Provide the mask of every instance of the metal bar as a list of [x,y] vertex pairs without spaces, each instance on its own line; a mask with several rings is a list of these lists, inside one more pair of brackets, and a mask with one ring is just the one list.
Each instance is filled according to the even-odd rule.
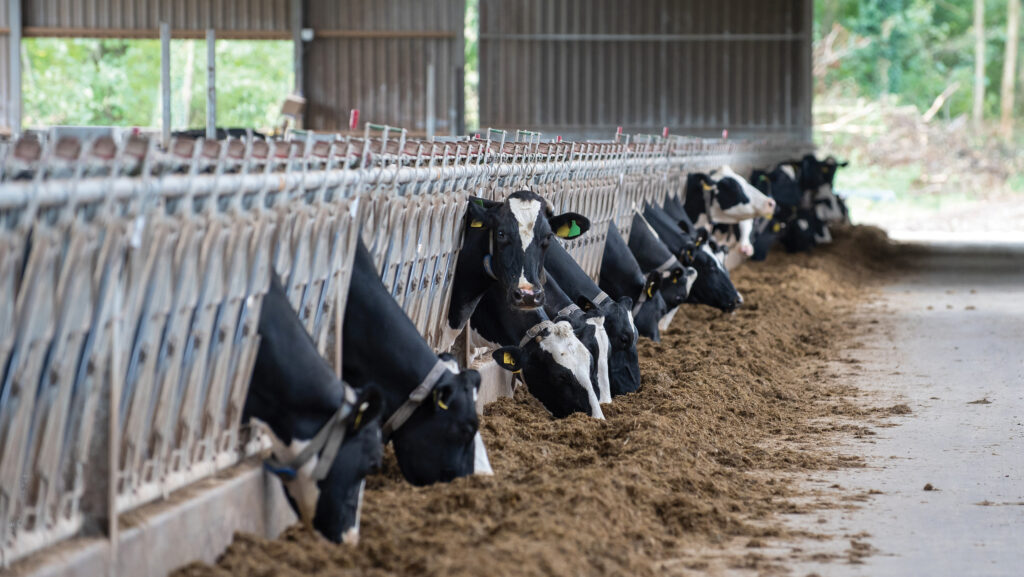
[[291,39],[293,43],[293,49],[294,93],[301,95],[304,93],[304,77],[303,48],[302,31],[304,22],[303,5],[303,0],[291,0],[290,7]]
[[802,34],[790,33],[761,33],[731,34],[725,33],[693,34],[561,34],[557,33],[547,34],[507,34],[481,33],[480,40],[514,40],[518,41],[529,40],[558,41],[591,42],[685,42],[717,40],[774,41],[789,41],[802,39]]
[[22,19],[21,0],[9,0],[9,11],[8,15],[10,27],[9,38],[9,96],[10,100],[9,111],[9,125],[13,135],[20,135],[22,128],[22,100],[21,61]]
[[433,139],[435,135],[436,125],[436,77],[435,48],[432,44],[428,49],[427,54],[426,79],[426,134],[428,139]]
[[[160,28],[98,28],[25,26],[23,30],[23,37],[95,38],[154,39],[160,38]],[[288,40],[292,38],[292,31],[258,30],[243,30],[217,29],[217,34],[221,39],[230,40]],[[181,28],[172,30],[172,34],[175,38],[188,39],[201,39],[205,37],[206,29]],[[0,35],[4,34],[4,30],[0,29]]]
[[329,29],[316,29],[314,33],[315,37],[324,38],[350,38],[373,39],[406,38],[433,39],[453,39],[457,38],[457,32],[422,30],[351,30]]
[[160,27],[161,55],[161,83],[162,105],[162,143],[165,149],[170,146],[171,124],[171,60],[170,49],[171,33],[170,24],[166,22],[161,22]]
[[206,138],[212,140],[217,139],[216,126],[217,122],[216,103],[217,99],[216,92],[216,34],[213,28],[207,30],[206,35],[207,59],[207,91],[206,114]]

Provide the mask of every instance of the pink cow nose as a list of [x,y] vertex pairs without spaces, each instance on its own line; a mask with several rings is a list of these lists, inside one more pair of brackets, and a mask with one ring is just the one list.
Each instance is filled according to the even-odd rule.
[[776,202],[771,198],[766,199],[764,216],[769,217],[773,215],[776,207]]
[[536,308],[542,306],[545,300],[545,292],[541,289],[535,290],[531,288],[516,287],[511,291],[511,295],[514,306],[525,308]]

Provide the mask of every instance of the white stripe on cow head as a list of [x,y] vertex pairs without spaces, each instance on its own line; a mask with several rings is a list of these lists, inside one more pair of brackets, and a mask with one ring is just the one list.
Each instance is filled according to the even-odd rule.
[[552,325],[548,334],[542,338],[539,344],[540,348],[551,355],[557,363],[572,372],[579,384],[585,388],[591,408],[591,416],[603,420],[604,416],[597,396],[594,391],[590,377],[591,356],[589,351],[579,340],[572,328],[571,324],[566,321],[560,321]]

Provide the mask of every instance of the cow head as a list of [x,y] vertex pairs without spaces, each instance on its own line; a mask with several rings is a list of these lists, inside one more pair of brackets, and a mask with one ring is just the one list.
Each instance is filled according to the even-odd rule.
[[632,299],[625,297],[615,300],[609,298],[598,304],[582,298],[577,304],[585,311],[599,310],[605,318],[604,327],[608,335],[610,348],[608,364],[609,380],[612,395],[616,396],[638,390],[641,383],[637,347],[638,333],[631,311],[633,304]]
[[[382,403],[375,389],[362,390],[354,402],[343,400],[344,406],[341,413],[345,428],[345,437],[324,478],[317,480],[312,476],[320,458],[319,453],[298,468],[268,466],[282,481],[288,503],[302,522],[334,543],[358,544],[359,525],[366,475],[381,465],[381,440],[379,419]],[[275,418],[269,424],[272,446],[271,453],[277,462],[286,464],[293,460],[310,441],[300,441],[297,434],[285,443],[276,425]],[[311,431],[303,437],[312,438],[316,431]],[[299,428],[310,428],[299,422]]]
[[492,353],[493,358],[501,367],[520,376],[530,391],[555,418],[563,418],[573,413],[582,412],[599,419],[605,419],[591,380],[591,354],[577,337],[570,323],[563,321],[556,322],[545,321],[532,329],[518,346],[501,347]]
[[656,342],[660,341],[659,323],[662,317],[668,313],[668,307],[660,291],[663,282],[659,272],[651,272],[648,276],[644,290],[648,297],[640,306],[634,318],[634,322],[639,335],[647,337]]
[[733,171],[729,166],[725,165],[718,171],[719,179],[716,183],[709,216],[713,223],[733,224],[743,220],[753,218],[759,215],[769,217],[773,216],[775,209],[775,201],[753,186],[745,179]]
[[476,410],[476,402],[481,381],[479,373],[474,370],[461,371],[453,356],[444,353],[440,359],[448,365],[448,370],[440,378],[430,394],[404,424],[393,432],[392,438],[398,463],[404,477],[411,483],[419,486],[448,481],[475,473],[490,473],[490,465],[478,430],[479,422]]
[[488,275],[498,282],[506,294],[509,305],[520,310],[534,309],[543,305],[545,296],[543,288],[545,251],[556,236],[566,239],[577,238],[589,229],[589,220],[576,213],[552,215],[544,199],[531,191],[518,191],[510,195],[504,202],[496,203],[474,198],[470,202],[466,220],[469,231],[478,230],[487,234],[479,240],[487,243],[487,251],[484,257],[484,267]]
[[691,267],[684,266],[677,262],[662,273],[662,279],[660,292],[668,308],[671,309],[683,303],[686,299],[697,277],[697,271]]
[[684,263],[695,268],[698,272],[698,276],[688,297],[687,301],[692,303],[709,305],[727,312],[735,310],[742,302],[742,298],[732,283],[728,273],[721,262],[714,254],[707,231],[703,229],[699,231],[692,247],[687,247],[683,257]]

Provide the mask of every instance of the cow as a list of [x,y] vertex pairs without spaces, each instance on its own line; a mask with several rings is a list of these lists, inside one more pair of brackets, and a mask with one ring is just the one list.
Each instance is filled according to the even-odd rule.
[[658,322],[668,311],[667,305],[660,293],[662,282],[661,272],[653,271],[645,275],[613,221],[609,226],[599,276],[599,288],[615,299],[627,297],[633,301],[632,314],[638,333],[656,342],[660,340]]
[[775,202],[767,197],[734,171],[728,165],[724,165],[710,176],[702,173],[689,174],[685,188],[685,198],[683,206],[690,221],[698,227],[708,228],[714,224],[735,224],[743,220],[751,219],[759,215],[770,216],[775,212]]
[[585,301],[586,312],[568,297],[551,275],[546,275],[544,287],[547,295],[544,308],[549,317],[567,320],[573,327],[579,340],[586,346],[594,361],[591,373],[593,382],[597,384],[599,401],[603,404],[611,402],[610,381],[608,366],[610,350],[610,340],[604,327],[605,317],[597,306]]
[[508,306],[502,290],[496,285],[487,290],[470,319],[470,327],[486,340],[501,346],[493,351],[492,356],[499,365],[523,380],[528,389],[555,418],[563,418],[573,413],[581,412],[599,419],[604,419],[599,400],[600,391],[592,379],[592,355],[577,337],[570,322],[563,319],[551,320],[543,309],[521,310]]
[[713,252],[707,229],[699,228],[694,239],[684,234],[669,215],[656,206],[649,204],[645,207],[643,215],[659,237],[673,254],[685,265],[694,267],[697,271],[697,278],[687,298],[687,302],[712,306],[726,312],[733,312],[742,302],[742,296],[736,291],[725,268]]
[[685,302],[698,276],[696,269],[683,265],[672,253],[658,237],[654,230],[638,211],[633,218],[628,246],[644,273],[659,272],[662,276],[661,293],[669,310],[659,323],[659,331],[667,330],[679,306]]
[[[813,207],[816,217],[826,224],[831,223],[842,222],[846,217],[845,205],[834,193],[833,187],[835,175],[838,168],[847,166],[847,162],[840,162],[831,155],[824,160],[819,160],[811,154],[807,154],[800,160],[800,187],[809,198],[809,203]],[[816,242],[831,242],[831,237],[826,226],[816,236]]]
[[479,432],[476,403],[481,376],[474,370],[460,371],[458,365],[450,355],[437,356],[383,285],[370,253],[360,240],[355,250],[349,293],[343,324],[343,378],[358,389],[373,383],[380,388],[383,406],[382,413],[384,439],[393,443],[399,467],[406,480],[418,486],[447,481],[474,473],[489,474],[491,470]]
[[573,239],[585,233],[591,227],[588,219],[576,213],[552,214],[545,200],[535,193],[526,190],[513,193],[501,203],[473,197],[468,202],[463,243],[457,262],[443,346],[449,347],[468,320],[480,299],[493,283],[498,283],[509,305],[522,310],[538,308],[544,305],[543,277],[545,254],[549,245],[556,244],[554,237]]
[[608,366],[611,394],[615,396],[638,390],[641,380],[638,355],[636,346],[638,335],[631,314],[632,301],[628,298],[614,300],[599,288],[560,244],[554,242],[550,248],[545,266],[549,276],[553,277],[566,294],[588,313],[589,307],[596,306],[605,316],[604,326],[610,341],[610,350]]
[[365,476],[381,463],[381,440],[379,418],[383,405],[376,388],[367,386],[359,393],[339,379],[321,356],[288,300],[280,281],[274,273],[268,291],[263,300],[258,327],[260,341],[242,417],[244,422],[261,422],[267,427],[271,441],[271,456],[264,465],[281,479],[288,502],[302,522],[333,542],[357,543]]

